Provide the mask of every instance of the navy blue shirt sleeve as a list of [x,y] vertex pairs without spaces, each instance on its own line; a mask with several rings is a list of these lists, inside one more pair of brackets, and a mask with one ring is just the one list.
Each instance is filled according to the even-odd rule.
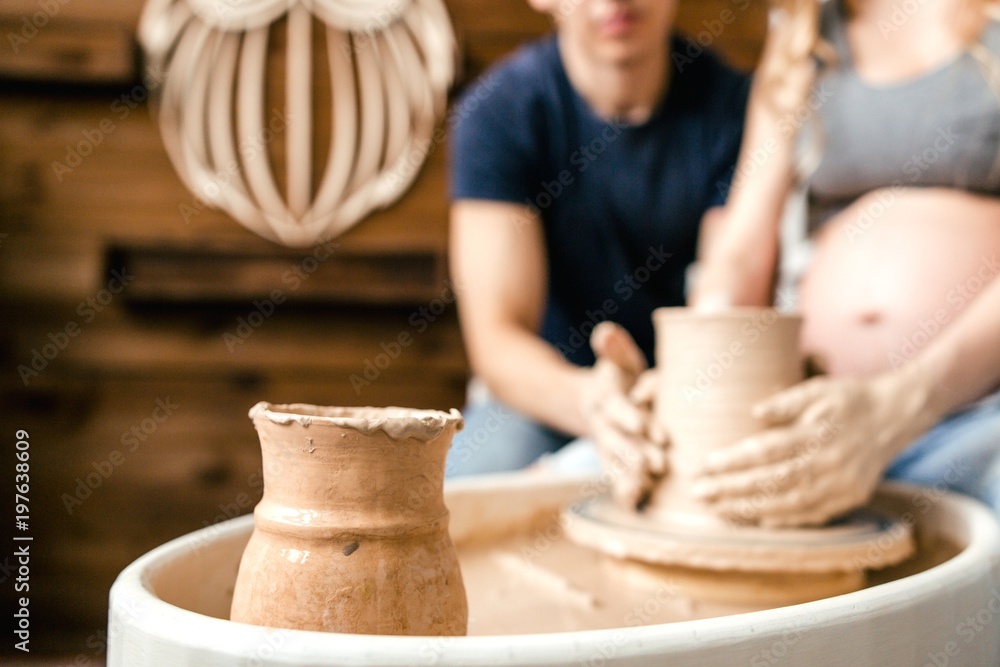
[[489,73],[463,94],[456,104],[451,127],[451,200],[474,199],[521,203],[528,203],[537,188],[537,171],[540,148],[530,135],[529,109],[531,104],[523,85],[519,86],[517,72],[508,69]]

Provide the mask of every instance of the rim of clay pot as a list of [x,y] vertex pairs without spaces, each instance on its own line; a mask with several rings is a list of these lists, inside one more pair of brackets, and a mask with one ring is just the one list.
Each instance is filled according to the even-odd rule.
[[460,412],[453,408],[448,412],[438,410],[406,408],[393,406],[383,407],[351,407],[321,406],[303,403],[277,404],[262,401],[251,407],[249,417],[256,422],[261,419],[280,425],[297,424],[301,426],[323,425],[352,429],[367,434],[377,431],[382,431],[395,438],[417,437],[430,439],[436,437],[449,426],[455,426],[456,432],[464,427],[464,420]]
[[758,316],[768,312],[772,312],[777,315],[778,319],[787,320],[796,320],[801,319],[801,314],[794,312],[781,312],[772,307],[739,306],[718,310],[703,311],[689,307],[661,307],[654,310],[652,316],[654,321],[662,319],[697,319],[701,320],[716,319],[744,319],[748,317]]

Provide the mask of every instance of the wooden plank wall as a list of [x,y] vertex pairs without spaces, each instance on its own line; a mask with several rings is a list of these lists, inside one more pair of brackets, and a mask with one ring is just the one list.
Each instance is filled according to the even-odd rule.
[[[68,651],[81,665],[101,663],[109,586],[125,564],[172,537],[251,510],[260,495],[258,444],[245,412],[256,401],[461,407],[467,370],[445,271],[447,210],[445,146],[434,151],[409,195],[338,240],[330,257],[283,250],[251,235],[219,212],[202,209],[186,217],[182,207],[195,205],[168,162],[147,103],[134,36],[141,0],[52,2],[6,0],[0,10],[0,322],[0,427],[6,453],[16,428],[31,433],[31,495],[33,652]],[[448,0],[460,41],[466,79],[525,40],[549,30],[549,20],[529,10],[524,0]],[[762,3],[743,0],[683,0],[680,25],[745,69],[756,61],[764,19]],[[0,555],[0,578],[5,601],[11,594],[9,560]],[[265,303],[275,289],[286,298],[282,303]]]

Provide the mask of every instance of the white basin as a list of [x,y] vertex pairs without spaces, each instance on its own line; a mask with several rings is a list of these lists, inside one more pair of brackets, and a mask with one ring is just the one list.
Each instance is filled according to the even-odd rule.
[[[913,512],[921,548],[930,552],[945,543],[952,550],[922,571],[919,564],[877,576],[876,580],[888,580],[857,592],[803,604],[697,620],[596,630],[490,635],[482,623],[477,636],[450,638],[353,635],[270,629],[226,621],[239,557],[253,527],[250,515],[221,523],[169,542],[138,559],[121,573],[111,590],[108,663],[109,667],[372,665],[627,665],[668,664],[673,667],[802,665],[813,666],[905,665],[943,667],[1000,665],[1000,528],[985,506],[964,497],[895,484],[884,486],[879,493]],[[580,479],[553,480],[520,473],[449,482],[445,496],[452,513],[452,536],[458,546],[485,530],[502,533],[536,518],[540,512],[555,512],[575,498],[588,483]],[[470,616],[477,615],[477,599],[470,599]]]

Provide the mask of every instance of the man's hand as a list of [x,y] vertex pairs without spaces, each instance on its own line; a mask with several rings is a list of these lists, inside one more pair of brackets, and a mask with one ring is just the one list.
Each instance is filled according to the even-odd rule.
[[771,526],[818,525],[867,503],[891,460],[911,442],[944,416],[932,407],[933,383],[931,374],[914,362],[903,368],[867,379],[817,377],[784,391],[754,407],[754,416],[764,422],[769,428],[709,457],[694,493],[722,516],[733,520]]
[[648,370],[642,354],[628,332],[617,324],[602,322],[596,326],[591,336],[591,344],[597,358],[595,365],[588,370],[581,398],[581,410],[587,426],[587,433],[594,441],[604,467],[614,474],[613,493],[619,503],[633,509],[647,497],[656,478],[664,474],[666,467],[664,444],[665,438],[655,433],[652,426],[651,407],[655,384],[654,371]]

